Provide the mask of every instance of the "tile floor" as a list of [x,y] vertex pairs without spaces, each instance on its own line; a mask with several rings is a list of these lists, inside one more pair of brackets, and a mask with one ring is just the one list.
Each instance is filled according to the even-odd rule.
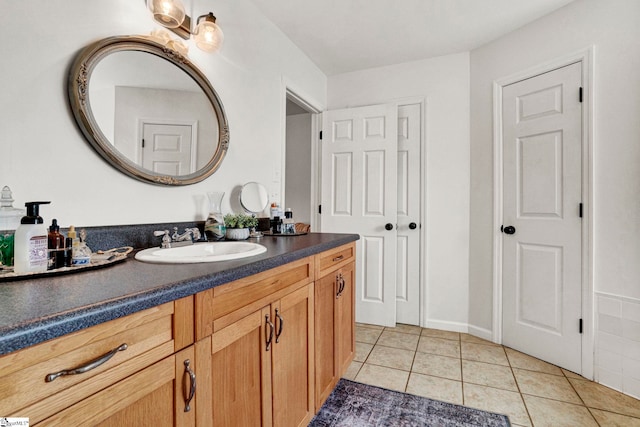
[[573,427],[606,426],[640,427],[640,401],[588,380],[580,376],[519,352],[467,334],[403,325],[391,328],[362,324],[356,324],[356,356],[344,377],[361,382],[508,415],[513,426],[569,426]]

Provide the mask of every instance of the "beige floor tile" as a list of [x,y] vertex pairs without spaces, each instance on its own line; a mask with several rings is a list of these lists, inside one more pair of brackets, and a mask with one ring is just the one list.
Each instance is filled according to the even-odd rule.
[[384,346],[380,345],[376,345],[372,350],[369,355],[366,362],[370,364],[382,366],[409,371],[410,372],[415,353],[414,351]]
[[460,359],[428,353],[416,352],[411,371],[422,374],[440,377],[460,381],[462,380]]
[[517,392],[518,388],[510,367],[506,366],[485,363],[465,360],[462,360],[463,382],[493,387]]
[[512,423],[524,426],[532,426],[520,393],[478,385],[464,383],[463,389],[464,405],[484,410],[507,415]]
[[504,349],[500,346],[492,346],[463,341],[461,344],[461,351],[462,359],[508,366],[510,365],[505,354]]
[[382,332],[382,333],[378,341],[379,345],[415,351],[417,347],[419,336],[386,330]]
[[351,380],[355,380],[356,377],[363,364],[362,362],[354,361],[349,365],[343,377],[344,378]]
[[537,427],[599,427],[594,418],[585,406],[552,400],[534,396],[523,395],[524,400],[533,424]]
[[517,368],[547,373],[557,375],[563,375],[562,370],[558,367],[533,357],[517,351],[507,347],[505,347],[506,354],[512,367]]
[[562,377],[546,373],[531,371],[514,368],[513,371],[521,393],[577,404],[583,404],[581,400],[567,379],[563,375]]
[[601,427],[640,427],[640,418],[634,418],[623,415],[600,410],[596,409],[590,409],[592,414]]
[[451,331],[447,331],[435,329],[427,328],[423,328],[421,335],[426,336],[445,339],[458,341],[460,338],[460,333]]
[[356,326],[356,336],[355,338],[356,342],[360,342],[372,344],[375,344],[382,333],[382,330],[373,329],[361,326]]
[[431,376],[414,373],[412,372],[410,376],[406,391],[409,393],[447,402],[461,405],[463,403],[462,394],[462,382]]
[[405,390],[409,375],[409,372],[385,367],[367,364],[365,363],[361,368],[354,381],[356,381],[371,385],[404,392]]
[[386,326],[385,331],[397,332],[415,335],[420,335],[422,328],[419,326],[403,324],[398,323],[395,327],[387,327]]
[[356,323],[356,326],[361,327],[367,328],[369,329],[373,329],[381,331],[385,328],[383,326],[375,325],[364,323]]
[[371,344],[360,342],[356,342],[356,349],[354,357],[354,361],[365,362],[370,353],[373,348],[373,344]]
[[490,345],[499,346],[499,344],[494,343],[490,341],[468,334],[462,333],[461,332],[460,337],[461,341],[470,342],[479,344]]
[[580,375],[575,373],[561,368],[561,370],[567,378],[584,379],[586,379]]
[[437,338],[426,336],[421,336],[419,342],[417,351],[420,352],[435,354],[446,356],[460,358],[460,343],[457,341],[449,340],[441,338]]
[[640,418],[640,400],[638,400],[609,388],[591,381],[570,378],[569,380],[576,390],[586,405],[590,408],[601,409],[638,418]]

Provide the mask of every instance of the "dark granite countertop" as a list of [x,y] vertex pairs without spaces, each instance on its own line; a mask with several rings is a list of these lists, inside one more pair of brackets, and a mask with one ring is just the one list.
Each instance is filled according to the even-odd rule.
[[135,260],[132,254],[124,262],[100,269],[59,276],[0,283],[0,356],[44,341],[174,300],[291,262],[357,240],[359,236],[354,234],[311,233],[303,236],[287,237],[265,237],[258,239],[249,239],[267,247],[267,253],[248,258],[221,262],[194,264],[151,264]]

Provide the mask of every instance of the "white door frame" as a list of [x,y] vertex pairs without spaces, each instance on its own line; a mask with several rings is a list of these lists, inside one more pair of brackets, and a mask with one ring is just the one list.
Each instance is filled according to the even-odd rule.
[[582,149],[582,199],[583,207],[582,230],[582,313],[583,323],[582,346],[582,370],[579,374],[593,380],[594,370],[594,324],[593,247],[593,156],[594,120],[594,45],[587,48],[497,80],[493,84],[493,138],[494,160],[494,194],[493,289],[493,342],[502,343],[502,272],[503,236],[499,228],[503,223],[503,175],[502,92],[504,86],[548,72],[558,68],[578,62],[582,63],[583,98],[582,127],[583,140]]

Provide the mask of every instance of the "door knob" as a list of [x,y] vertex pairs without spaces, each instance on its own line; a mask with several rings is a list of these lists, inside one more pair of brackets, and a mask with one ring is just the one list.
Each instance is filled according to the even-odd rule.
[[387,223],[385,226],[386,231],[387,230],[391,230],[393,229],[393,225],[391,223]]
[[507,226],[502,229],[502,231],[506,234],[513,235],[516,231],[515,227],[511,226]]
[[417,224],[415,222],[411,222],[409,225],[409,229],[413,230],[417,228]]

